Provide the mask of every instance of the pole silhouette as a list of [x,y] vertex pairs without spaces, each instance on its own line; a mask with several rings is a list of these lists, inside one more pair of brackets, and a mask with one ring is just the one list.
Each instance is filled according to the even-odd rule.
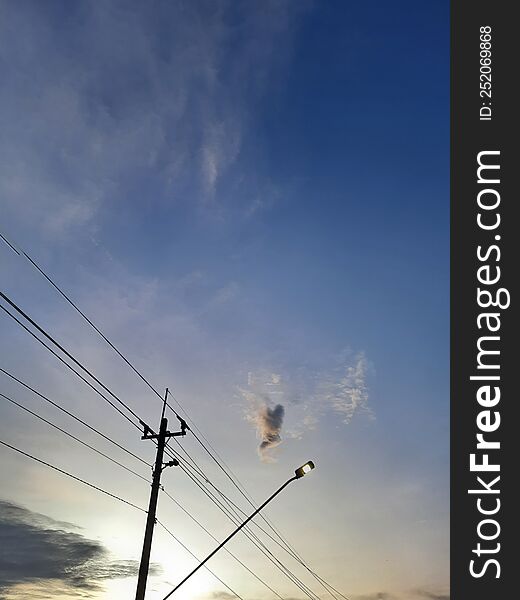
[[142,552],[137,585],[135,600],[144,600],[145,596],[154,528],[156,523],[156,514],[158,497],[162,472],[165,467],[178,465],[178,461],[175,459],[167,463],[163,463],[165,445],[167,440],[171,437],[185,435],[188,428],[185,422],[178,417],[181,422],[181,431],[173,433],[167,430],[168,420],[164,416],[168,392],[166,388],[160,426],[159,433],[155,434],[145,423],[141,422],[144,428],[142,439],[157,439],[157,450],[153,473],[150,497]]

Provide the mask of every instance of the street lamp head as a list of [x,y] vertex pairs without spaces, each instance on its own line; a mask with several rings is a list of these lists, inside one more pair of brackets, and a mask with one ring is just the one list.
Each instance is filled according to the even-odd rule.
[[307,473],[314,469],[315,467],[314,463],[311,461],[309,461],[303,465],[299,468],[295,470],[295,474],[296,478],[300,478],[302,477]]

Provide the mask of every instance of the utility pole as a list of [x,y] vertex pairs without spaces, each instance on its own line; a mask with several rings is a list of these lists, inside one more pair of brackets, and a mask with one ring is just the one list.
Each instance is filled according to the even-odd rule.
[[150,556],[154,527],[156,523],[156,511],[162,471],[166,467],[179,465],[178,461],[174,459],[164,464],[163,459],[165,446],[168,439],[175,436],[184,436],[189,428],[184,420],[177,416],[181,424],[181,431],[173,433],[167,430],[168,421],[164,416],[167,401],[168,391],[167,387],[165,394],[161,418],[160,429],[158,434],[154,433],[149,426],[142,422],[141,423],[144,429],[142,439],[153,439],[157,440],[157,451],[153,474],[148,512],[137,586],[135,600],[144,600],[149,569]]

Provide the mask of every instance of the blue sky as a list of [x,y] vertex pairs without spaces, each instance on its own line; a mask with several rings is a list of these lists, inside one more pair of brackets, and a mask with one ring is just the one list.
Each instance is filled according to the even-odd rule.
[[[257,500],[261,500],[298,465],[313,457],[319,467],[312,475],[270,508],[270,515],[314,568],[351,599],[445,598],[448,591],[448,292],[449,222],[448,3],[258,2],[155,2],[151,5],[115,1],[3,3],[0,9],[0,188],[3,232],[38,261],[132,361],[161,389],[167,385]],[[144,523],[115,503],[4,450],[3,454],[4,500],[48,518],[77,525],[86,539],[96,540],[116,561],[137,560]],[[0,250],[3,290],[54,334],[152,424],[158,419],[156,402],[136,378],[27,263],[3,246]],[[4,316],[1,320],[2,366],[150,457],[154,454],[121,420]],[[2,439],[146,506],[148,489],[96,459],[5,402],[0,403]],[[161,572],[153,577],[150,598],[160,598],[190,567],[189,557],[158,531],[153,554]],[[179,473],[167,472],[168,488],[221,538],[230,526]],[[232,549],[289,598],[302,596],[245,541],[238,539]],[[214,544],[166,501],[159,514],[201,556]],[[214,571],[248,598],[273,597],[223,556],[215,558]],[[1,391],[79,435],[74,425],[2,376]],[[188,598],[218,598],[224,588],[209,575],[203,575],[181,594]],[[107,577],[91,597],[126,598],[135,580]],[[185,446],[231,496],[234,490],[188,437]],[[36,584],[22,579],[6,587],[9,598],[28,597]],[[74,590],[58,577],[49,598],[73,597]],[[268,432],[265,416],[281,403],[285,418]],[[263,452],[258,447],[270,432],[274,436]]]

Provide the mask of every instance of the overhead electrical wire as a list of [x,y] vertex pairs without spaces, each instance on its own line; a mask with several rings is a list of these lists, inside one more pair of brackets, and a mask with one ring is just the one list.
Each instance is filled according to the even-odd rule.
[[0,304],[0,309],[4,311],[7,314],[35,339],[49,351],[81,379],[109,404],[124,418],[134,426],[140,429],[138,425],[101,392],[90,382],[84,377],[68,363],[43,340],[40,338],[23,323],[12,313],[8,309],[1,305]]
[[0,297],[6,302],[19,314],[50,341],[53,344],[57,347],[82,370],[86,373],[99,385],[108,393],[131,414],[139,421],[141,420],[138,414],[126,403],[117,396],[88,369],[69,352],[53,337],[35,321],[4,293],[0,291]]
[[[129,422],[140,431],[142,426],[146,427],[150,432],[155,433],[153,429],[145,423],[143,419],[111,390],[107,386],[58,342],[42,327],[5,294],[0,291],[0,297],[6,302],[20,315],[34,327],[59,349],[83,371],[131,414],[139,422],[136,423],[80,373],[72,366],[68,363],[43,340],[39,337],[4,306],[0,305],[0,308],[22,327],[26,331],[64,364]],[[177,415],[181,422],[185,421]],[[157,440],[152,441],[157,444]]]
[[[0,308],[28,333],[49,351],[69,369],[110,405],[131,424],[140,431],[144,422],[135,411],[134,411],[103,383],[88,369],[58,342],[15,303],[0,291],[0,298],[2,298],[39,331],[87,374],[116,400],[128,410],[138,420],[139,424],[136,423],[89,381],[71,365],[66,361],[42,339],[30,329],[14,314],[8,309],[0,304]],[[166,452],[170,457],[172,452],[166,448]],[[149,430],[153,432],[152,428],[146,425]],[[153,440],[155,444],[158,441]]]
[[[134,427],[141,431],[141,426],[146,426],[150,432],[154,433],[152,428],[145,424],[143,420],[134,412],[140,424],[136,423],[117,406],[71,365],[68,363],[43,340],[32,331],[4,306],[0,305],[0,308],[14,320],[19,325],[58,359],[63,364],[92,389],[97,394],[107,402],[111,406]],[[69,353],[65,351],[67,355],[71,357],[74,361],[77,364],[105,389],[121,404],[125,406],[127,405],[121,400],[104,384]],[[52,340],[54,339],[46,332],[40,326],[36,325],[43,332],[45,336]],[[25,315],[21,309],[17,309],[17,311]],[[31,318],[26,315],[30,322],[34,322]],[[57,347],[62,347],[56,342],[54,342]],[[157,444],[157,440],[153,439],[153,443]],[[0,297],[5,296],[0,292]],[[12,301],[8,301],[13,305]]]
[[[115,345],[95,324],[61,288],[36,262],[31,256],[22,249],[17,247],[12,243],[0,232],[0,237],[16,254],[25,258],[47,281],[82,317],[102,338],[137,375],[158,398],[163,402],[163,397],[144,375],[131,363]],[[173,408],[169,407],[176,414]]]
[[148,512],[144,509],[123,498],[85,480],[49,463],[30,454],[4,441],[0,440],[0,444],[20,454],[46,466],[79,482],[104,494],[128,505],[142,512],[146,513]]
[[131,451],[108,436],[79,417],[63,407],[20,379],[4,369],[0,367],[0,371],[42,399],[55,407],[62,412],[97,434],[126,453],[147,466],[151,466],[146,460]]
[[52,422],[33,411],[6,395],[0,392],[0,396],[9,402],[35,417],[79,443],[93,451],[127,471],[138,477],[146,482],[150,483],[148,479],[130,468],[84,441]]
[[[316,600],[317,596],[313,593],[309,593],[305,588],[305,584],[294,575],[288,568],[269,552],[267,548],[257,538],[256,542],[252,540],[266,556],[274,563],[277,568],[302,590],[312,600]],[[115,406],[108,399],[79,373],[65,361],[42,340],[29,329],[14,315],[0,305],[2,309],[27,331],[48,349],[54,355],[58,358],[95,391],[113,406]],[[134,426],[139,427],[129,419],[128,419]],[[170,451],[169,455],[175,457]],[[251,533],[247,536],[251,539]],[[116,406],[115,408],[120,412],[121,412]],[[264,547],[260,548],[259,544],[260,544]],[[112,392],[111,394],[117,398]],[[94,379],[97,380],[97,379],[94,375]],[[79,361],[75,361],[79,363]]]
[[[60,344],[56,340],[10,299],[0,291],[0,298],[2,298],[39,331],[57,347],[68,357],[123,406],[139,421],[136,423],[129,417],[102,392],[98,389],[71,365],[68,363],[43,340],[39,337],[4,306],[0,305],[0,308],[16,322],[35,339],[49,351],[74,373],[96,393],[110,405],[134,427],[141,431],[141,427],[144,426],[154,434],[153,429],[144,423],[137,413],[132,409],[104,384],[88,369]],[[156,444],[157,440],[152,440]]]

